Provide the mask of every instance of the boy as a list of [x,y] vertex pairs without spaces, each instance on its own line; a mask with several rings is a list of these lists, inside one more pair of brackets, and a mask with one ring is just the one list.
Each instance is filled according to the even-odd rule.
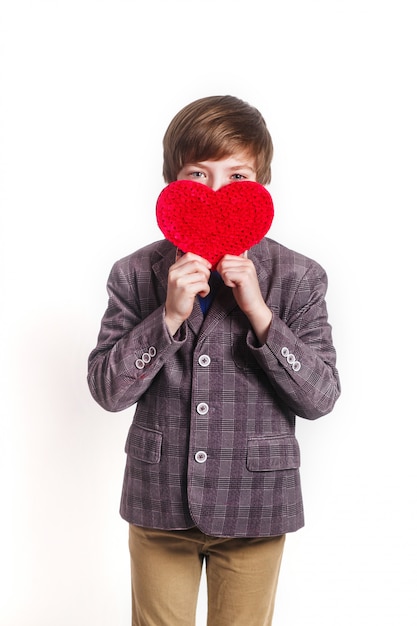
[[[325,271],[315,262],[266,237],[241,256],[225,255],[212,274],[209,262],[195,253],[179,251],[166,240],[153,243],[115,263],[108,280],[109,304],[103,318],[98,343],[89,358],[88,381],[93,398],[106,410],[118,411],[137,404],[126,445],[127,460],[121,504],[121,516],[128,521],[132,574],[132,625],[137,626],[193,626],[202,566],[206,562],[209,626],[271,626],[279,570],[286,533],[298,530],[304,523],[299,474],[299,450],[295,435],[295,416],[315,419],[330,412],[341,392],[325,301],[327,282]],[[183,108],[170,123],[164,138],[164,179],[168,183],[178,180],[195,180],[216,190],[227,184],[249,179],[265,185],[270,182],[273,147],[264,119],[254,107],[230,95],[202,98]]]

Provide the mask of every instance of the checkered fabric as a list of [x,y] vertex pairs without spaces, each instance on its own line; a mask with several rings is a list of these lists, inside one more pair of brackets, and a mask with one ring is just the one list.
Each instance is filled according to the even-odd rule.
[[163,321],[168,269],[175,262],[176,248],[166,240],[154,243],[115,263],[108,279],[109,303],[103,318],[97,344],[89,357],[88,382],[93,397],[107,411],[119,411],[135,405],[134,417],[126,442],[127,459],[121,502],[121,516],[129,522],[140,526],[163,529],[184,529],[196,526],[208,535],[235,537],[273,536],[297,530],[304,522],[299,470],[301,453],[295,435],[295,417],[315,419],[331,411],[341,391],[325,299],[327,280],[324,270],[316,262],[265,237],[248,252],[255,266],[264,299],[274,314],[266,343],[260,346],[247,318],[237,306],[231,289],[222,284],[205,317],[197,300],[191,315],[173,338]]

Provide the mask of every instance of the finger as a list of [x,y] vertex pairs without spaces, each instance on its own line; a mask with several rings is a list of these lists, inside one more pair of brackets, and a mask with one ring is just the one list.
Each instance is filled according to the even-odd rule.
[[168,280],[173,283],[185,281],[195,281],[202,278],[207,283],[210,275],[210,269],[199,260],[192,259],[185,261],[182,259],[170,267]]
[[204,265],[209,268],[213,265],[206,259],[194,253],[189,252],[187,253],[183,253],[177,250],[176,264],[182,265],[192,261],[196,261]]

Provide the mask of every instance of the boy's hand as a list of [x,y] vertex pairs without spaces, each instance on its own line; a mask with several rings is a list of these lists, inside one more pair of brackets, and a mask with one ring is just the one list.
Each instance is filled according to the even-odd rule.
[[170,267],[168,276],[167,293],[165,308],[165,321],[172,336],[175,334],[182,324],[190,315],[192,311],[196,295],[206,296],[210,290],[208,282],[210,275],[210,269],[211,265],[208,261],[197,255],[192,253],[186,253]]
[[272,313],[264,301],[259,285],[255,267],[252,261],[247,258],[247,253],[241,256],[225,255],[220,261],[217,266],[217,270],[220,274],[226,286],[231,287],[237,303],[240,308],[247,316],[260,343],[264,343],[266,339],[272,318]]

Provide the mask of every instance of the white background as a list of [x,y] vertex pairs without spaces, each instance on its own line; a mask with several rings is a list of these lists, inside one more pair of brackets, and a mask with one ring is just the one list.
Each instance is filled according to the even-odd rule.
[[[117,515],[125,459],[123,449],[133,410],[108,414],[91,399],[86,384],[86,358],[94,346],[107,299],[105,284],[113,261],[162,236],[155,223],[155,200],[163,186],[161,139],[170,120],[182,106],[204,95],[230,94],[244,98],[263,112],[274,140],[273,182],[270,187],[277,213],[269,235],[321,262],[329,276],[328,304],[344,392],[332,414],[313,423],[298,420],[307,526],[287,539],[273,623],[282,626],[416,625],[416,388],[415,237],[417,141],[416,87],[417,25],[413,0],[301,0],[271,1],[107,0],[4,0],[0,2],[1,325],[0,526],[0,625],[5,626],[128,626],[130,618],[130,586],[126,523]],[[197,626],[203,626],[205,597],[202,589]]]

